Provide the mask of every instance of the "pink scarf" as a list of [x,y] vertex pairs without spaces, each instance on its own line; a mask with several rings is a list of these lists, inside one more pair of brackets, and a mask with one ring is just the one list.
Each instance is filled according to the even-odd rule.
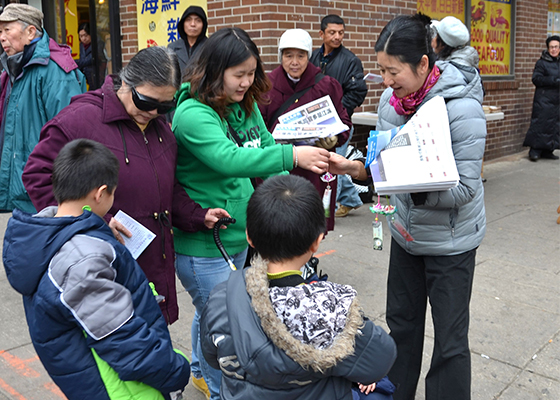
[[432,70],[426,79],[422,87],[417,91],[398,99],[393,92],[393,94],[390,100],[390,104],[394,107],[398,115],[409,115],[414,113],[432,87],[436,84],[441,74],[438,67],[434,66]]

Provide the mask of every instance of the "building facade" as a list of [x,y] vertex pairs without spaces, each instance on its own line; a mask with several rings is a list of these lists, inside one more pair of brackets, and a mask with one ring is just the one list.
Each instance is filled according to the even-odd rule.
[[[560,15],[559,0],[350,0],[344,1],[326,0],[80,0],[28,0],[42,3],[43,9],[51,3],[60,10],[63,5],[77,2],[86,18],[85,5],[91,19],[104,22],[98,29],[105,32],[104,40],[109,37],[112,54],[109,72],[114,72],[127,62],[139,49],[150,45],[142,38],[147,26],[139,23],[139,16],[152,7],[174,7],[179,14],[191,4],[206,6],[208,14],[208,31],[210,35],[222,27],[235,26],[247,30],[258,46],[268,72],[278,65],[277,50],[278,39],[286,29],[299,28],[308,30],[314,39],[314,48],[321,45],[319,34],[321,18],[328,14],[338,14],[346,21],[346,30],[344,44],[362,60],[365,72],[378,73],[374,45],[384,25],[397,14],[409,14],[420,10],[435,18],[450,14],[458,16],[471,28],[471,45],[477,49],[481,57],[481,70],[486,94],[483,104],[501,108],[505,118],[488,122],[485,161],[519,152],[530,121],[534,88],[531,79],[534,66],[545,46],[545,38],[556,29],[555,21]],[[355,111],[376,111],[383,88],[378,84],[368,84],[369,92],[363,106]],[[370,127],[357,126],[353,141],[363,150]],[[150,23],[149,30],[170,30],[171,25]]]

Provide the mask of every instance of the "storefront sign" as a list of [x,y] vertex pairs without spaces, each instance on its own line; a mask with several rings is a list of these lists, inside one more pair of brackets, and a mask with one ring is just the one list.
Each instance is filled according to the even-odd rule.
[[459,19],[464,23],[465,21],[465,0],[418,0],[417,5],[417,11],[427,15],[432,19],[440,20],[447,16],[454,16]]
[[80,44],[78,32],[78,19],[77,4],[77,0],[65,0],[64,3],[65,10],[64,11],[65,20],[66,36],[66,44],[71,47],[72,51],[72,57],[75,59],[79,58],[79,48]]
[[480,60],[479,67],[481,75],[509,75],[513,73],[510,68],[511,56],[510,58],[512,44],[511,9],[511,0],[488,0],[484,1],[480,1],[471,7],[471,44],[478,52]]
[[189,6],[194,5],[207,9],[207,0],[137,0],[138,36],[138,45],[139,49],[154,46],[165,46],[179,39],[177,31],[177,25],[183,13]]

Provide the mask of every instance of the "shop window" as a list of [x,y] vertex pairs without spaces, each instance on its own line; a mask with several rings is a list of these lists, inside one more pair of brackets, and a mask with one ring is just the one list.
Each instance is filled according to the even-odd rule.
[[547,36],[560,35],[560,0],[548,0],[548,17]]

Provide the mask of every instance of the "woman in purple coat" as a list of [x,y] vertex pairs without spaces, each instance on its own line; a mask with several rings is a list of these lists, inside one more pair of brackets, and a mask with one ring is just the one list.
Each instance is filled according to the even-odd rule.
[[117,239],[122,240],[121,234],[131,235],[113,216],[121,210],[152,231],[157,236],[137,259],[149,281],[154,283],[156,291],[166,299],[159,304],[169,325],[178,319],[178,310],[175,280],[173,233],[173,225],[184,231],[192,232],[213,227],[214,223],[223,216],[229,216],[224,209],[203,209],[191,199],[175,178],[177,144],[164,115],[175,106],[174,96],[180,85],[180,71],[177,55],[163,47],[150,47],[139,52],[117,76],[108,76],[100,89],[74,97],[69,105],[43,127],[39,142],[30,156],[23,173],[23,182],[36,209],[40,210],[49,205],[57,205],[52,193],[51,175],[53,162],[59,151],[67,143],[78,138],[92,139],[105,145],[116,155],[120,163],[119,182],[113,206],[105,216]]
[[[331,99],[342,122],[351,128],[351,121],[342,103],[343,90],[338,81],[332,77],[320,74],[321,70],[309,62],[312,52],[312,39],[306,31],[301,29],[293,29],[285,31],[279,41],[279,58],[281,65],[268,74],[274,88],[268,93],[269,104],[259,104],[262,117],[271,133],[278,122],[277,111],[297,92],[307,90],[297,101],[287,107],[282,113],[287,112],[326,95],[330,95]],[[322,196],[328,184],[322,180],[321,176],[306,170],[297,167],[290,173],[302,176],[312,182]],[[343,145],[347,140],[349,132],[347,131],[336,136],[319,140],[316,145],[334,151],[334,147]],[[334,217],[336,202],[336,190],[337,186],[336,181],[330,183],[331,190],[329,212],[327,220],[327,231],[334,230]]]

